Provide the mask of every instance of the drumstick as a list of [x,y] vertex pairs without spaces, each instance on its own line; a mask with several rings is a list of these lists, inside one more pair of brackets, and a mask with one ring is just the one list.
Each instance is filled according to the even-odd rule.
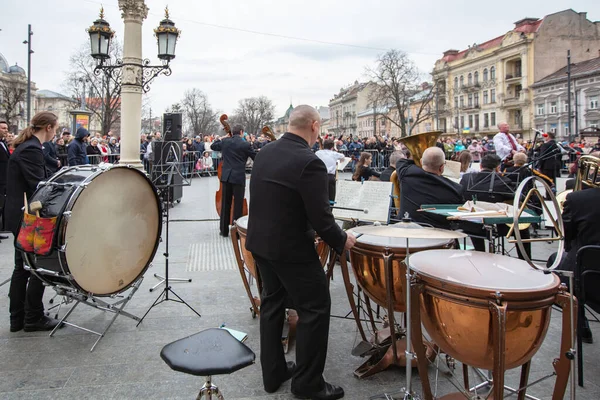
[[422,209],[417,209],[418,212],[427,211],[436,210],[436,208],[426,208]]

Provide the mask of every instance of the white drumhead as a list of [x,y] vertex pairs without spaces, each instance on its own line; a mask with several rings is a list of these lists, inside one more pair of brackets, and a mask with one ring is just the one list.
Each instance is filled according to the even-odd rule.
[[118,292],[129,285],[139,276],[150,261],[158,239],[161,222],[160,212],[151,183],[140,173],[125,167],[115,167],[96,176],[82,192],[74,204],[66,231],[66,257],[69,270],[78,285],[86,291],[95,294],[109,294]]
[[453,250],[427,250],[410,256],[409,262],[411,269],[423,275],[453,284],[457,284],[472,288],[508,291],[513,290],[517,291],[546,289],[555,285],[555,276],[533,268],[525,261],[512,257],[475,251]]

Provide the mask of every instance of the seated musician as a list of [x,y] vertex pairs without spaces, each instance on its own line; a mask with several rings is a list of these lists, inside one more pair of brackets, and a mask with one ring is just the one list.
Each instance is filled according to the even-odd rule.
[[397,162],[396,169],[401,190],[401,197],[400,216],[404,216],[407,212],[412,220],[433,225],[435,227],[449,229],[450,225],[445,216],[416,211],[424,204],[460,204],[464,203],[461,186],[442,176],[445,165],[445,156],[444,151],[437,147],[430,147],[425,150],[421,160],[422,168],[417,166],[412,160],[401,159]]
[[362,152],[359,161],[356,165],[355,171],[352,177],[353,180],[363,182],[361,181],[371,180],[371,178],[376,178],[377,181],[380,177],[380,173],[370,168],[372,161],[372,157],[371,153],[367,152]]
[[385,182],[389,182],[392,174],[396,169],[396,167],[395,169],[397,163],[400,159],[404,159],[406,158],[405,154],[401,151],[394,151],[390,156],[389,161],[389,165],[385,170],[381,172],[380,179],[380,180]]
[[[557,269],[571,271],[575,270],[577,252],[584,246],[591,245],[600,245],[600,213],[600,209],[596,205],[600,203],[600,188],[596,187],[593,187],[582,190],[575,191],[567,195],[562,214],[564,225],[565,249],[566,253],[563,254],[563,258]],[[592,333],[586,317],[582,334],[582,340],[587,343],[593,343]],[[595,277],[591,275],[585,282],[586,286],[591,284],[596,291],[600,290],[600,281]],[[548,265],[552,265],[557,254],[553,254],[548,261]],[[561,280],[568,285],[568,278],[561,276]],[[597,308],[596,311],[600,312]]]
[[[500,158],[494,154],[486,154],[481,161],[481,171],[476,173],[468,173],[463,176],[460,183],[462,187],[465,199],[469,200],[474,199],[491,203],[506,202],[512,203],[514,196],[514,184],[510,179],[499,174],[499,170],[501,162]],[[477,251],[485,251],[484,239],[480,238],[471,237],[474,246]],[[497,226],[497,230],[500,235],[506,235],[510,228],[505,224],[501,224]],[[521,237],[526,239],[530,238],[528,227],[527,229],[520,230]],[[530,258],[531,256],[531,247],[530,243],[524,243],[525,249]],[[523,258],[518,248],[519,258]]]

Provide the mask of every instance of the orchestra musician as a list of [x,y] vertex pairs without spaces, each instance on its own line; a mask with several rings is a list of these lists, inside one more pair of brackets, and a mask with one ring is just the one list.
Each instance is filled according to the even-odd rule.
[[[356,240],[352,234],[344,232],[336,223],[332,214],[328,197],[328,181],[326,165],[310,150],[319,135],[321,120],[319,114],[313,107],[304,105],[294,108],[290,115],[288,130],[280,139],[263,148],[256,156],[250,182],[250,205],[246,249],[253,254],[262,282],[260,321],[260,356],[265,392],[276,392],[282,383],[291,378],[291,392],[299,398],[332,400],[343,397],[344,392],[342,388],[326,382],[323,377],[328,343],[331,300],[326,277],[314,245],[315,233],[338,253],[351,248]],[[290,299],[298,315],[296,354],[297,367],[291,362],[286,363],[281,340],[286,305]]]
[[518,144],[515,138],[509,131],[510,127],[507,123],[501,122],[498,126],[499,132],[493,138],[494,147],[497,154],[500,158],[503,170],[512,164],[512,159],[515,153],[526,150],[522,146]]
[[397,162],[396,170],[401,190],[401,200],[400,217],[408,213],[411,219],[417,222],[427,223],[440,228],[449,229],[450,225],[445,216],[416,211],[424,204],[463,204],[462,186],[442,176],[446,162],[444,151],[437,147],[430,147],[425,150],[421,160],[422,168],[418,167],[413,160],[401,159]]
[[398,150],[392,153],[389,158],[389,166],[381,172],[380,180],[386,182],[390,182],[391,174],[395,171],[397,162],[401,159],[405,159],[406,157],[403,151]]
[[[499,172],[501,162],[500,157],[495,154],[486,154],[481,161],[481,171],[474,173],[468,173],[462,176],[460,184],[462,186],[464,198],[470,200],[475,198],[479,201],[494,203],[505,202],[512,202],[514,198],[514,184],[512,180],[506,176],[502,176]],[[471,237],[473,245],[477,251],[486,251],[484,240],[481,238]],[[497,224],[497,230],[499,234],[505,236],[509,231],[509,227],[505,224]],[[529,228],[520,230],[521,237],[525,239],[530,239]],[[523,243],[527,253],[531,258],[531,243]],[[518,247],[517,246],[519,258],[524,259]],[[519,157],[517,152],[514,157]]]
[[553,132],[543,133],[544,141],[539,150],[539,168],[541,173],[552,179],[554,186],[556,186],[556,179],[560,172],[562,153],[555,140],[555,133]]
[[334,141],[331,139],[325,139],[323,142],[323,148],[315,152],[315,155],[321,159],[325,165],[327,169],[328,177],[328,188],[329,198],[330,202],[334,202],[336,194],[336,180],[337,162],[345,159],[345,156],[341,153],[337,152],[333,150],[334,146]]
[[234,125],[232,131],[232,135],[223,139],[217,137],[211,146],[212,150],[221,152],[223,163],[221,179],[223,188],[222,203],[220,218],[220,236],[228,237],[229,230],[229,224],[231,220],[231,206],[233,198],[233,219],[234,221],[242,217],[243,211],[243,201],[245,192],[246,176],[245,168],[248,158],[254,159],[256,154],[249,143],[242,138],[245,129],[240,125]]
[[[57,116],[50,112],[42,111],[33,117],[29,126],[19,133],[13,142],[15,149],[8,162],[7,177],[7,190],[6,207],[7,227],[17,237],[24,204],[24,193],[30,200],[39,183],[47,178],[42,143],[49,141],[55,134],[58,124]],[[11,280],[9,292],[10,302],[10,332],[17,332],[23,329],[27,332],[52,330],[58,324],[57,320],[44,315],[44,308],[42,300],[44,291],[44,286],[41,280],[24,268],[24,262],[22,252],[15,247],[14,261],[15,265]]]

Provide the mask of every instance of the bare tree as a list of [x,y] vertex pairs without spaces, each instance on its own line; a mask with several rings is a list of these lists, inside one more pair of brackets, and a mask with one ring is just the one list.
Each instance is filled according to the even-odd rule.
[[15,80],[7,80],[5,81],[0,81],[0,116],[7,122],[9,127],[16,125],[16,120],[18,117],[23,115],[23,107],[22,103],[26,101],[26,90],[22,82]]
[[[101,130],[103,135],[111,131],[116,132],[120,126],[120,108],[121,104],[120,91],[120,84],[103,73],[98,75],[94,74],[94,69],[96,65],[96,61],[90,56],[90,44],[88,42],[71,55],[69,64],[71,68],[67,73],[67,77],[64,83],[65,88],[69,91],[74,98],[82,99],[83,94],[83,86],[85,82],[86,91],[85,95],[87,99],[86,105],[88,110],[91,111],[94,116],[101,121]],[[122,55],[122,48],[119,42],[113,41],[110,49],[111,57],[109,62],[114,64]]]
[[198,89],[194,88],[185,92],[184,97],[181,103],[184,114],[184,120],[189,132],[194,135],[203,135],[216,133],[219,127],[218,123],[219,113],[213,110],[205,93]]
[[253,134],[259,133],[263,126],[270,121],[274,119],[274,106],[271,100],[264,96],[253,97],[240,100],[238,106],[234,112],[236,120],[240,121],[248,133]]
[[421,85],[422,75],[413,61],[404,52],[397,50],[391,50],[378,57],[375,69],[368,68],[367,73],[376,85],[370,96],[371,102],[377,107],[386,107],[395,110],[393,112],[381,115],[399,128],[403,137],[411,134],[415,126],[432,117],[431,104],[434,94],[434,85],[429,85],[425,87]]

